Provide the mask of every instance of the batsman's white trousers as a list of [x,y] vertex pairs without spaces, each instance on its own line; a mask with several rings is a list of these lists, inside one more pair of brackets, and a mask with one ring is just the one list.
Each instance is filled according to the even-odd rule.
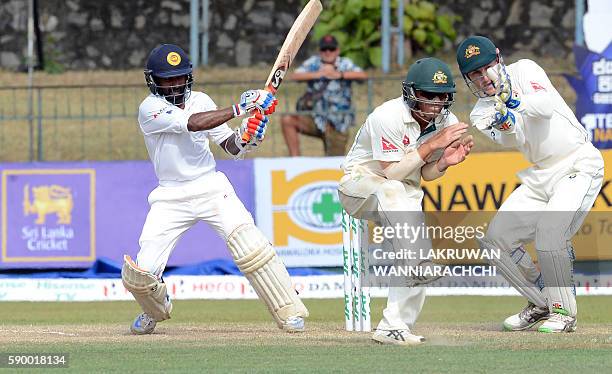
[[150,193],[148,200],[150,207],[139,242],[140,250],[137,256],[137,263],[139,267],[161,277],[169,257],[181,236],[191,227],[199,221],[203,221],[210,225],[225,241],[238,226],[249,223],[254,224],[253,219],[237,196],[230,182],[224,174],[218,171],[209,173],[189,183],[175,186],[159,186]]
[[[355,166],[349,175],[345,175],[341,180],[339,187],[339,196],[344,209],[353,217],[360,218],[365,212],[422,212],[421,203],[423,193],[421,189],[399,181],[391,180],[372,174],[363,167]],[[387,305],[383,312],[383,317],[376,329],[381,330],[391,330],[413,328],[424,304],[426,292],[424,287],[390,287],[388,296]]]

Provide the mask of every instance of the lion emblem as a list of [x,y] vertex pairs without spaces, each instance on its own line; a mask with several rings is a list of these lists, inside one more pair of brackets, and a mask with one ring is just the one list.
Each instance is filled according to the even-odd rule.
[[465,53],[465,58],[468,59],[472,57],[480,54],[480,48],[474,45],[470,45],[466,48]]
[[443,71],[439,70],[436,72],[435,72],[432,79],[433,83],[438,84],[445,84],[448,82],[448,78],[446,74]]
[[63,187],[58,185],[44,185],[37,187],[32,187],[33,200],[30,202],[30,190],[29,185],[24,185],[24,197],[23,204],[25,216],[32,214],[37,214],[36,224],[45,224],[47,214],[57,214],[57,224],[71,224],[71,215],[74,204],[72,194],[70,188]]

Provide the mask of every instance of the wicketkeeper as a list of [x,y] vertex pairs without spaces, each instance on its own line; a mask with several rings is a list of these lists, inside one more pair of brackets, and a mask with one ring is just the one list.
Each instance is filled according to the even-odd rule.
[[[499,49],[487,37],[471,36],[464,40],[457,49],[457,63],[466,83],[478,100],[470,115],[471,123],[493,141],[502,146],[519,150],[534,166],[520,172],[518,176],[522,184],[508,197],[491,223],[485,238],[481,243],[484,248],[502,248],[502,258],[492,262],[504,276],[528,301],[528,305],[520,312],[507,318],[503,324],[504,328],[511,331],[528,329],[540,321],[547,320],[538,329],[542,332],[575,332],[577,309],[572,273],[574,256],[571,240],[579,228],[601,189],[604,167],[602,155],[590,142],[586,131],[550,81],[544,70],[533,61],[527,59],[505,66]],[[531,241],[535,241],[541,275],[523,246]]]

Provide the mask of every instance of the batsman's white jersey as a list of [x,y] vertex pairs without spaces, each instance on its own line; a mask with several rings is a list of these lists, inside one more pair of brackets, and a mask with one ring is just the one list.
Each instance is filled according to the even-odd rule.
[[186,127],[191,114],[218,109],[209,96],[201,92],[193,92],[185,104],[185,109],[181,109],[154,95],[150,95],[140,104],[138,120],[145,139],[145,143],[159,181],[159,186],[150,193],[148,200],[151,208],[149,212],[139,241],[141,249],[137,257],[137,265],[144,270],[160,275],[165,267],[169,256],[183,233],[198,221],[204,220],[225,240],[234,229],[243,224],[253,223],[253,219],[235,193],[234,189],[225,175],[215,170],[215,161],[209,147],[209,139],[220,144],[234,133],[226,123],[208,131],[190,132]]
[[[572,256],[571,239],[580,227],[587,213],[593,205],[602,185],[604,165],[602,155],[590,142],[587,133],[550,81],[543,69],[533,61],[524,59],[506,67],[513,89],[519,94],[521,103],[517,109],[511,109],[516,118],[515,130],[511,133],[503,133],[490,127],[494,117],[494,98],[479,99],[471,114],[471,122],[492,140],[503,146],[518,149],[534,166],[517,173],[522,184],[504,202],[489,227],[486,237],[487,241],[507,253],[534,240],[548,295],[539,294],[539,288],[525,285],[532,284],[520,274],[504,274],[507,279],[519,279],[512,284],[534,304],[543,307],[547,299],[551,311],[553,305],[567,310],[570,315],[576,315],[575,297],[569,287],[559,287],[559,279],[568,279],[571,275],[570,260],[563,262],[565,267],[555,269],[546,263],[561,263],[547,260],[555,256],[566,259]],[[537,289],[537,295],[526,291]]]
[[219,144],[233,134],[232,130],[225,124],[208,131],[191,132],[187,129],[188,118],[193,114],[206,111],[216,110],[217,106],[209,96],[201,92],[192,92],[183,110],[152,94],[147,97],[140,105],[138,119],[140,127],[144,135],[145,144],[161,186],[179,185],[194,180],[215,170],[215,161],[209,147],[209,139]]
[[[374,211],[385,212],[420,212],[423,193],[421,186],[421,167],[417,168],[402,181],[386,179],[379,161],[394,162],[400,161],[406,152],[415,150],[420,145],[443,128],[459,122],[456,116],[451,113],[438,124],[428,126],[422,133],[418,123],[412,116],[410,110],[401,97],[385,102],[374,110],[360,129],[343,165],[345,174],[339,185],[339,195],[343,206],[350,215],[360,218],[361,214]],[[383,312],[383,317],[377,327],[380,330],[404,329],[413,327],[422,308],[425,298],[425,287],[389,287],[387,306]],[[434,153],[426,162],[436,162],[442,153]]]

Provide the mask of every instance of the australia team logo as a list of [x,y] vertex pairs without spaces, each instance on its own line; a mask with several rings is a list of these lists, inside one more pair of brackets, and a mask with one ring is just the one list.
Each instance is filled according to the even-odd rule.
[[439,70],[436,72],[435,72],[432,78],[433,83],[436,84],[445,84],[448,82],[448,78],[446,74],[443,71]]
[[474,45],[470,45],[466,48],[465,53],[465,58],[468,59],[472,57],[476,56],[480,54],[480,48]]

